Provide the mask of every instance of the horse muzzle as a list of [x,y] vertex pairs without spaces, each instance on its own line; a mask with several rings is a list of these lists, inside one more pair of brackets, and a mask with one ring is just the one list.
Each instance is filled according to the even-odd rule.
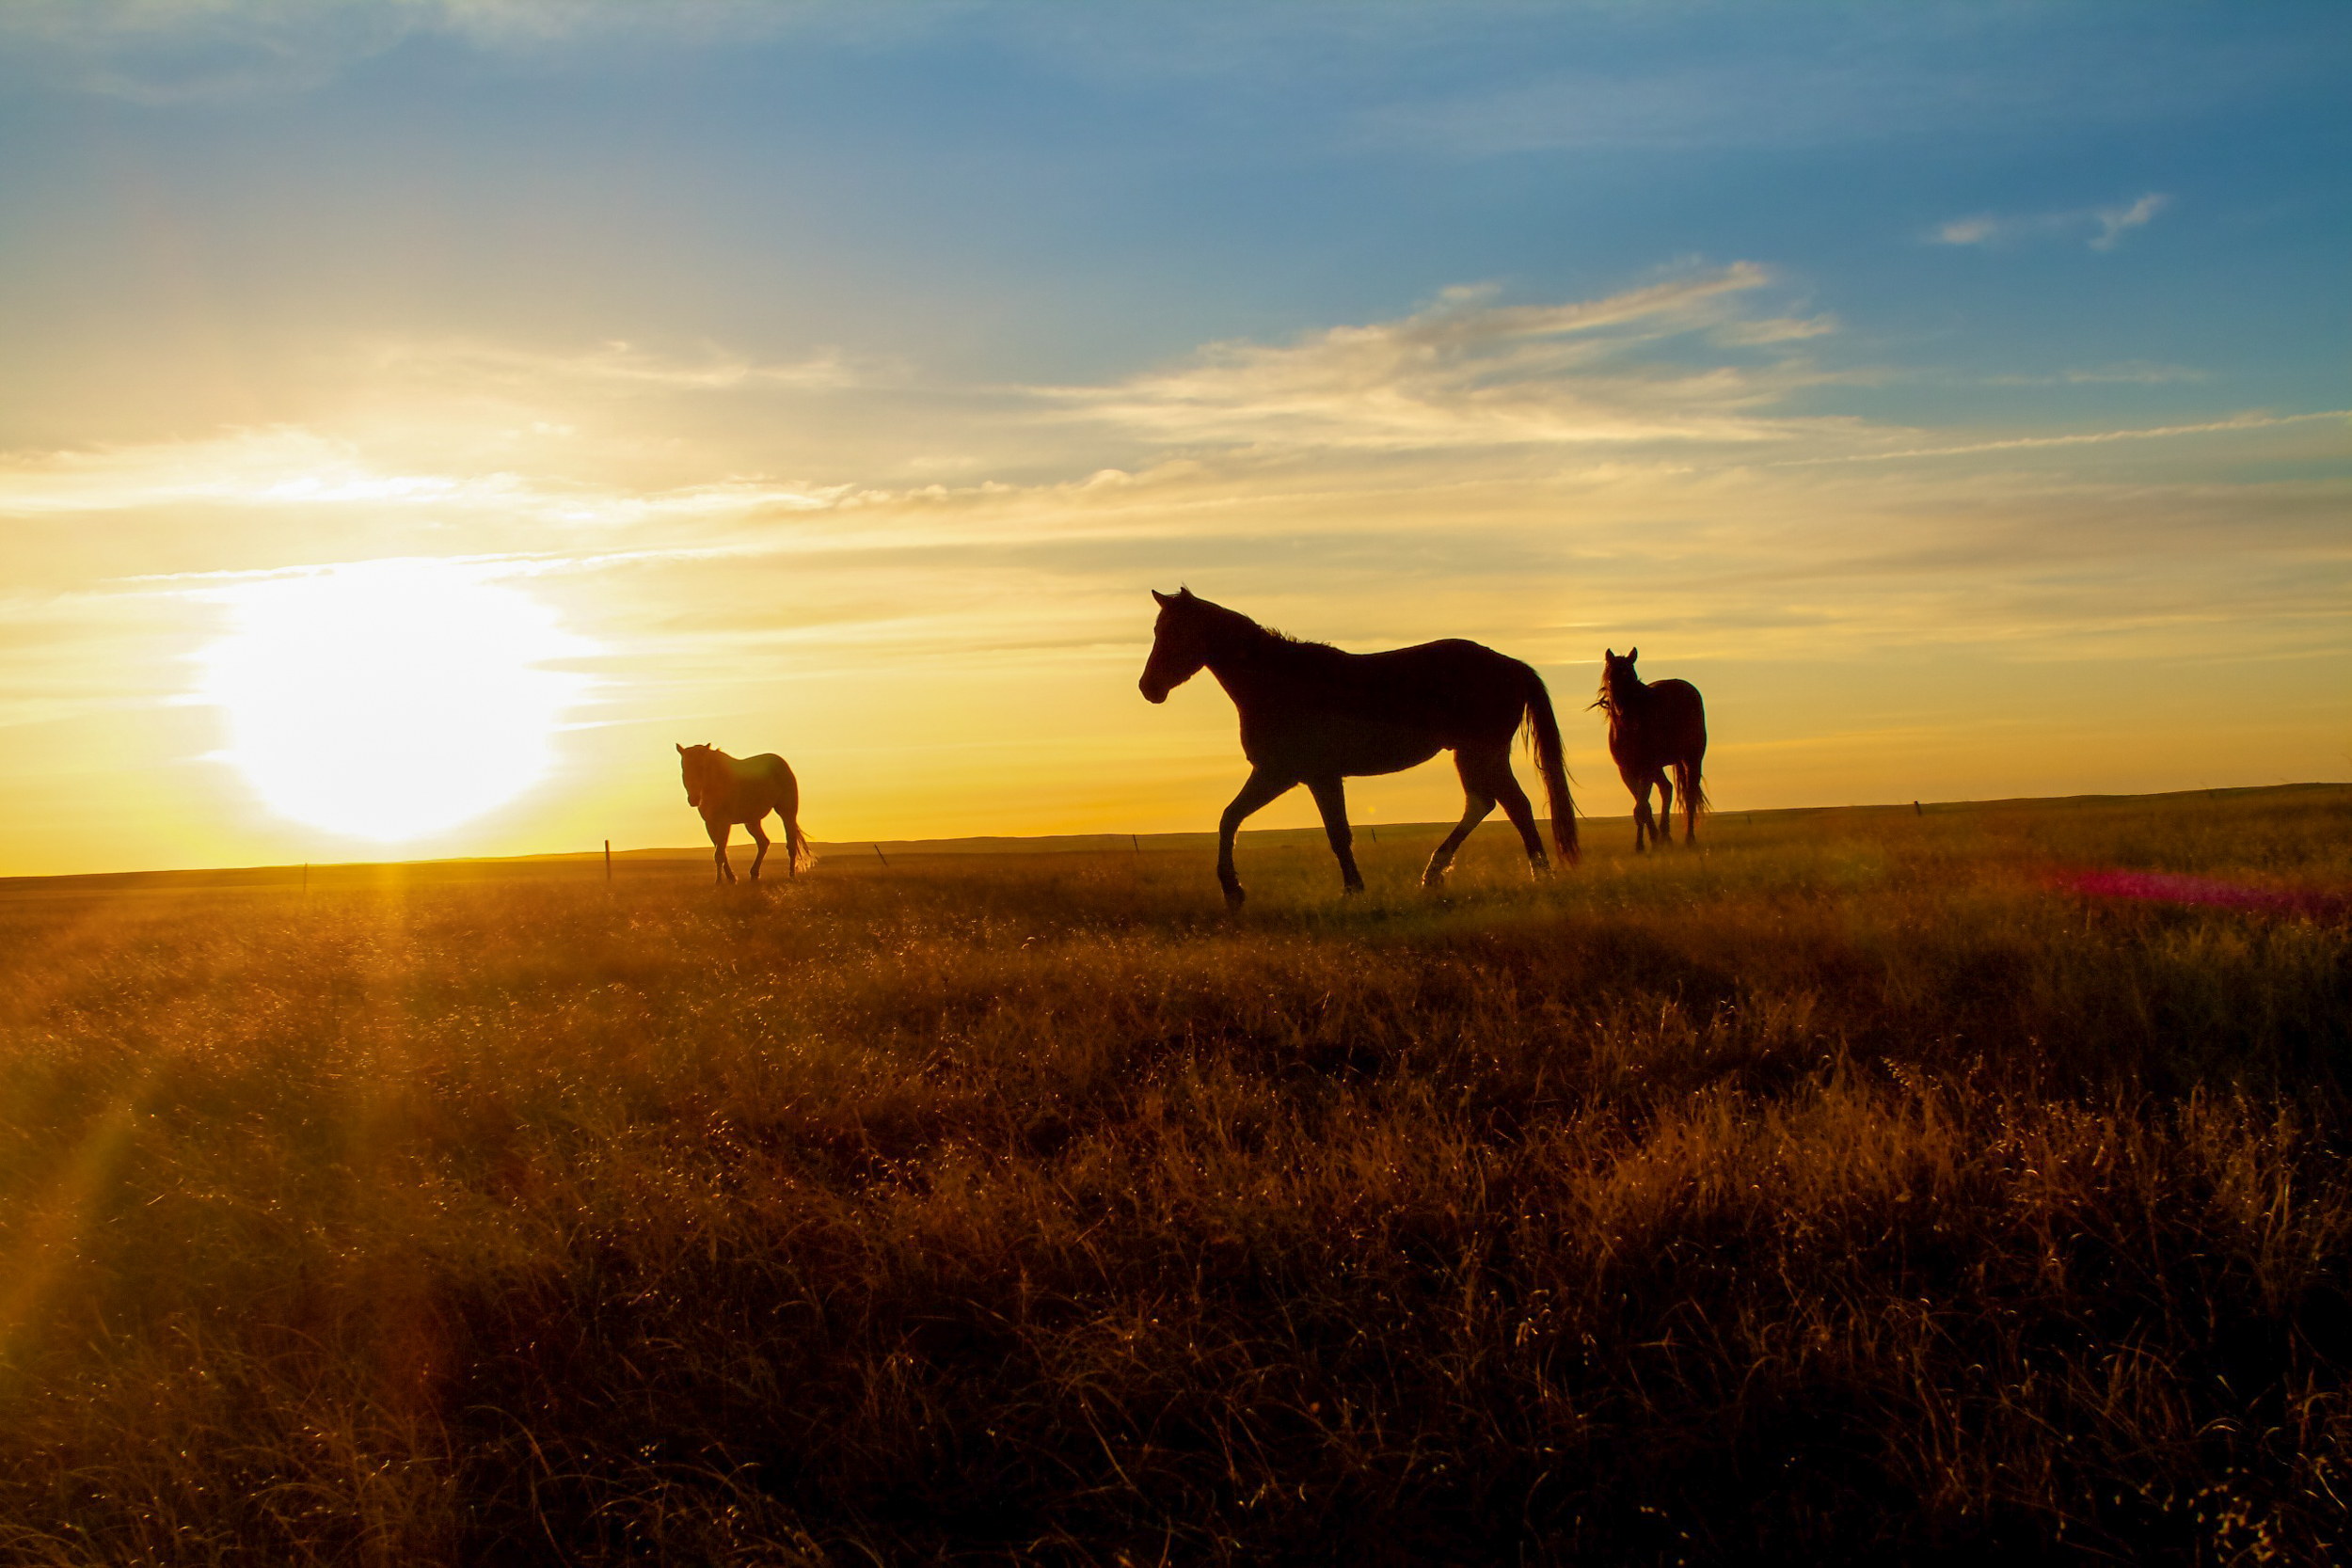
[[1170,689],[1166,684],[1155,685],[1148,675],[1138,681],[1138,689],[1146,700],[1155,705],[1165,704]]

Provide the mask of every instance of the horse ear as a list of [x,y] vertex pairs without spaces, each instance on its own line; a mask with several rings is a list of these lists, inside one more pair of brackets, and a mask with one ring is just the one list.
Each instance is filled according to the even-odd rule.
[[1613,659],[1615,656],[1613,648],[1605,649],[1605,659]]
[[686,748],[681,744],[677,743],[674,743],[678,752],[682,755],[685,753]]
[[1195,597],[1188,586],[1180,586],[1179,599],[1191,600]]
[[1156,590],[1152,590],[1152,595],[1158,604],[1165,607],[1172,602],[1170,596],[1163,594]]
[[1638,660],[1639,654],[1638,645],[1629,649],[1626,657],[1629,663]]

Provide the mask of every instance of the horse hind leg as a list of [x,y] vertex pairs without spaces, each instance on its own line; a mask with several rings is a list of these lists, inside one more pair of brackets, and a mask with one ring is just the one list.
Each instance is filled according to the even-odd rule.
[[760,869],[771,845],[771,841],[760,819],[755,817],[745,824],[749,833],[755,842],[757,848],[750,872],[750,879],[756,882],[759,879]]
[[1478,787],[1502,806],[1507,817],[1520,835],[1532,875],[1539,877],[1549,874],[1549,862],[1537,831],[1531,800],[1517,781],[1511,768],[1508,749],[1497,753],[1482,753],[1470,765]]
[[1661,768],[1656,774],[1655,783],[1659,795],[1657,819],[1652,828],[1653,843],[1667,847],[1673,847],[1672,826],[1676,787],[1665,768]]

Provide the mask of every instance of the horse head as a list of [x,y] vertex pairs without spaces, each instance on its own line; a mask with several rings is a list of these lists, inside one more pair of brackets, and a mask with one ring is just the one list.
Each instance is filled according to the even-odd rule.
[[675,745],[681,758],[682,780],[690,806],[699,808],[704,795],[703,783],[709,764],[716,754],[713,747],[707,743],[691,748]]
[[1182,588],[1173,597],[1152,590],[1152,595],[1161,608],[1155,624],[1153,645],[1138,685],[1142,694],[1152,704],[1164,703],[1169,691],[1200,672],[1211,656],[1209,617],[1201,613],[1208,603],[1194,596],[1188,588]]
[[1593,706],[1614,710],[1630,694],[1641,688],[1642,684],[1634,670],[1639,651],[1636,645],[1624,656],[1617,656],[1613,649],[1605,649],[1601,682],[1598,696]]

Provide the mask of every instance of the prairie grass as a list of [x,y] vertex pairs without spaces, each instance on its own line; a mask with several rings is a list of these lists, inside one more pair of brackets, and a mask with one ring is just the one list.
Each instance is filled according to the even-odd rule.
[[1411,885],[1436,832],[1384,829],[1356,900],[1305,834],[1247,843],[1248,915],[1222,916],[1203,850],[830,860],[800,881],[712,890],[706,863],[630,863],[611,889],[591,867],[347,868],[293,886],[16,884],[0,905],[0,1558],[24,1562],[1064,1561],[1979,1560],[1989,1551],[2208,1563],[2328,1560],[2352,1539],[2352,941],[2340,901],[2284,911],[2091,899],[2064,891],[2065,867],[2137,867],[2339,895],[2352,885],[2352,795],[2312,788],[2174,799],[1718,817],[1703,850],[1632,857],[1625,823],[1588,823],[1584,867],[1534,886],[1488,829],[1439,899]]

